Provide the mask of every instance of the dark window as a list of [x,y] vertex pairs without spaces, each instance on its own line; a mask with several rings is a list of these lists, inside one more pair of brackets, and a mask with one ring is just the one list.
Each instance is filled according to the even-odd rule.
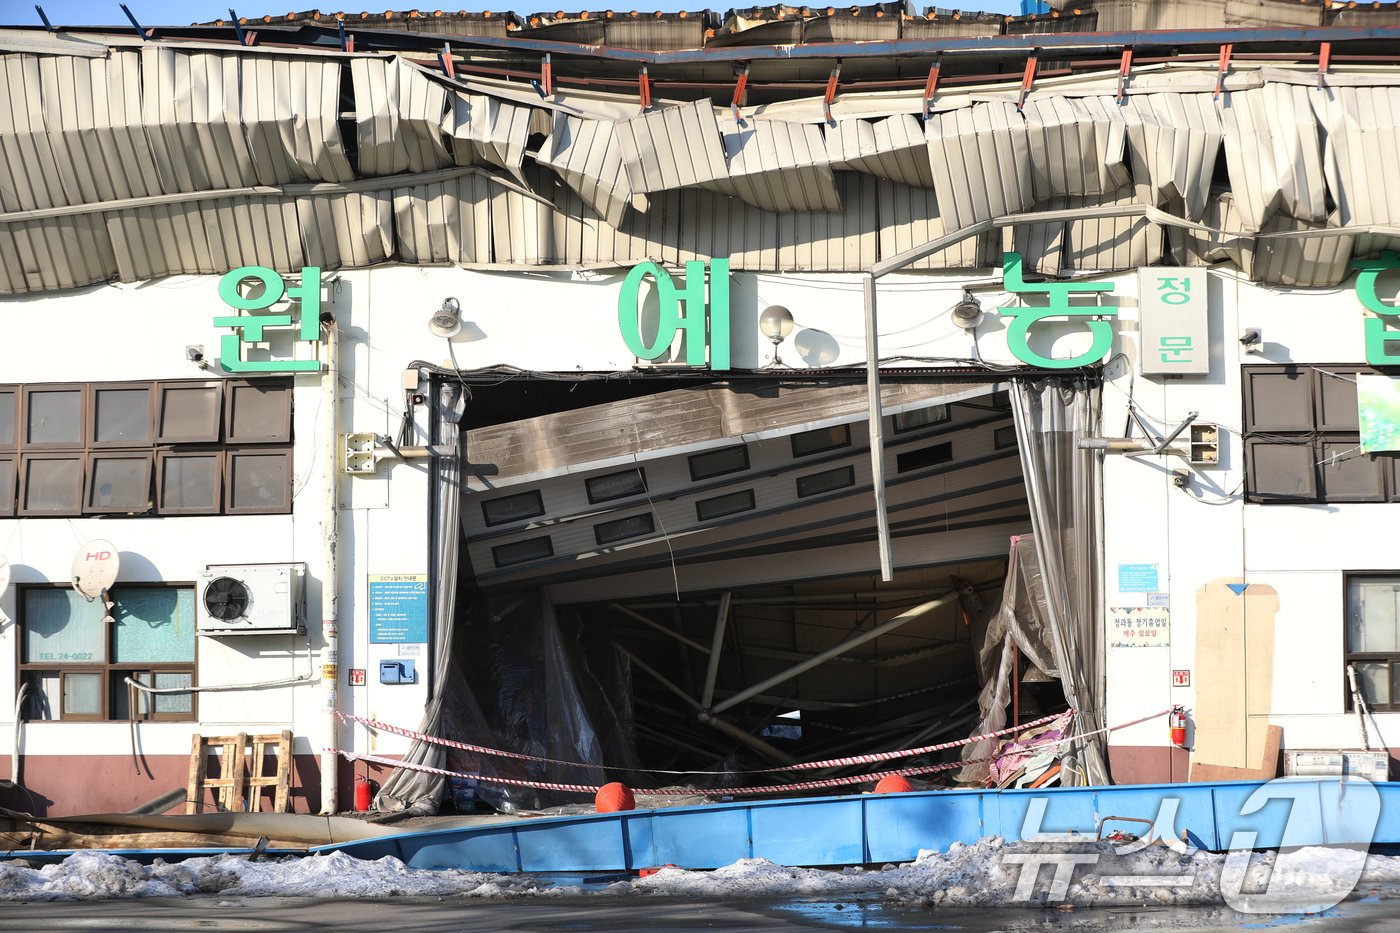
[[994,449],[1000,450],[1007,449],[1017,446],[1015,427],[1011,425],[1000,427],[995,429],[994,434]]
[[490,526],[523,520],[543,515],[545,511],[540,490],[533,490],[527,492],[481,501],[481,507],[485,524]]
[[597,503],[644,494],[647,490],[645,474],[641,468],[633,468],[620,472],[589,478],[585,482],[589,503]]
[[692,480],[697,481],[716,476],[744,471],[749,468],[748,452],[746,446],[740,445],[693,455],[689,457],[689,468]]
[[27,686],[23,718],[30,720],[194,720],[195,708],[193,693],[152,694],[143,692],[126,683],[127,678],[154,689],[195,686],[196,622],[193,586],[113,586],[110,609],[99,600],[89,601],[78,592],[66,587],[23,587],[18,598],[21,630],[20,677]]
[[604,545],[619,541],[651,534],[654,530],[654,521],[650,512],[599,523],[594,526],[595,538],[599,545]]
[[543,536],[496,546],[492,549],[495,565],[500,568],[553,556],[552,541],[548,536]]
[[755,496],[753,490],[742,490],[736,492],[701,500],[696,503],[697,518],[702,522],[733,514],[749,511],[755,509]]
[[1400,576],[1355,574],[1346,576],[1346,663],[1355,667],[1358,689],[1368,705],[1375,710],[1400,710],[1400,614],[1397,610],[1400,599]]
[[1356,378],[1375,371],[1359,366],[1274,365],[1244,368],[1246,491],[1248,502],[1268,503],[1400,501],[1400,484],[1396,483],[1395,453],[1362,453],[1360,445]]
[[949,441],[897,454],[897,472],[902,473],[948,462],[953,460],[952,445]]
[[844,466],[797,478],[796,483],[798,497],[807,497],[838,489],[854,486],[854,466]]
[[936,405],[925,408],[917,409],[893,415],[893,425],[895,433],[904,433],[924,427],[949,421],[951,417],[950,411],[947,405]]
[[39,385],[0,388],[0,514],[65,517],[82,514],[153,515],[290,512],[292,478],[292,381],[288,378],[271,378],[255,382],[236,380]]
[[850,427],[845,424],[791,435],[791,448],[794,458],[842,448],[849,446],[851,442]]

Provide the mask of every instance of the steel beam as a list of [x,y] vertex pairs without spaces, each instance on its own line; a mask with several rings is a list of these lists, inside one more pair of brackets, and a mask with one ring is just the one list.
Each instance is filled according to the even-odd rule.
[[866,350],[866,366],[868,398],[869,443],[879,556],[882,582],[893,581],[892,548],[884,478],[884,450],[879,368],[878,333],[875,278],[874,273],[865,275],[863,284]]
[[708,655],[711,649],[645,616],[617,603],[610,603],[609,607],[654,629],[687,646]]
[[956,599],[956,592],[926,602],[851,638],[796,665],[742,691],[712,707],[710,712],[715,713],[729,709],[765,692],[776,685],[787,681],[884,634],[894,630]]
[[702,709],[709,709],[713,700],[714,692],[728,619],[732,593],[724,592],[720,600],[709,655],[709,660],[702,694],[701,705]]
[[796,764],[796,759],[759,738],[719,717],[702,713],[700,721],[748,746],[771,760],[781,764]]

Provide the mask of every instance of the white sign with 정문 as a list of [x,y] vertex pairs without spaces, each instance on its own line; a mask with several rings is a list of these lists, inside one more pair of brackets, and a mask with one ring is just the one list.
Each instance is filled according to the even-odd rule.
[[1163,607],[1113,607],[1108,610],[1109,641],[1110,647],[1151,647],[1168,646],[1170,642],[1170,609]]
[[1207,375],[1210,371],[1209,327],[1206,270],[1202,268],[1149,267],[1139,269],[1139,325],[1141,372],[1146,375]]

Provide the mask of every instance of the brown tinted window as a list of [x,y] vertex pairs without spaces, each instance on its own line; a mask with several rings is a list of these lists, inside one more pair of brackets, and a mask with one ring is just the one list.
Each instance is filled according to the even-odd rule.
[[228,390],[226,437],[229,443],[285,442],[291,439],[291,385],[284,383],[229,383]]
[[263,451],[255,450],[228,451],[228,461],[226,491],[229,512],[285,512],[290,507],[290,454],[286,451]]
[[151,417],[152,391],[150,386],[117,387],[111,386],[95,386],[92,392],[92,442],[104,446],[145,446],[151,442]]
[[219,441],[222,411],[222,396],[220,382],[202,383],[162,383],[158,385],[157,440],[162,443],[201,442]]
[[217,451],[161,453],[157,485],[159,493],[159,508],[162,513],[171,514],[209,513],[219,511],[222,495],[222,454]]
[[61,455],[26,455],[22,461],[20,512],[26,514],[75,515],[80,513],[84,468],[84,454],[78,453]]
[[83,389],[80,385],[26,388],[24,422],[25,426],[24,443],[30,446],[81,446],[83,442]]
[[13,387],[0,388],[0,449],[12,448],[16,445],[18,433],[17,426],[18,393]]
[[0,516],[13,515],[15,506],[16,462],[14,456],[0,458]]
[[155,504],[152,495],[151,479],[153,459],[151,453],[129,453],[117,454],[95,453],[90,458],[88,485],[85,504],[86,511],[97,513],[126,513],[143,514],[152,510]]

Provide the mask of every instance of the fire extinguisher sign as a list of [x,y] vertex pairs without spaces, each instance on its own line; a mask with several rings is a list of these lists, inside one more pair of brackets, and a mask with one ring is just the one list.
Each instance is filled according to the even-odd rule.
[[1189,687],[1191,683],[1191,677],[1190,670],[1172,670],[1172,685],[1175,687]]

